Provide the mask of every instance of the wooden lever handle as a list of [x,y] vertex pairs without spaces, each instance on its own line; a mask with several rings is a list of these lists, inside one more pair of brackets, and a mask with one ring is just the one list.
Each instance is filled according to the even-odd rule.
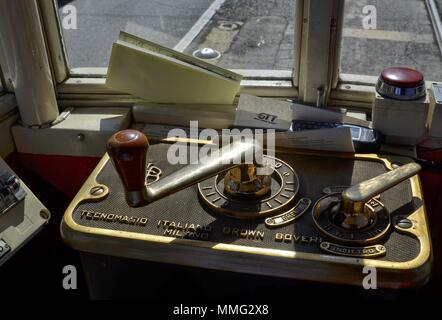
[[128,129],[116,133],[107,141],[107,151],[122,182],[126,193],[126,199],[130,206],[139,206],[144,204],[145,182],[146,159],[146,155],[149,145],[148,140],[144,134],[136,130]]

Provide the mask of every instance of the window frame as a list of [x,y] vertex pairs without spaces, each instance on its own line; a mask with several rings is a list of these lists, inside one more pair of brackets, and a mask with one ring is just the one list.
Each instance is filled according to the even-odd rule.
[[6,89],[5,80],[2,69],[2,60],[1,55],[2,57],[2,51],[1,53],[2,48],[0,46],[0,96],[4,94],[4,92]]
[[46,48],[48,52],[48,56],[54,83],[58,85],[70,77],[70,73],[68,61],[63,37],[63,33],[60,27],[59,18],[57,7],[57,0],[37,0],[38,9],[40,14],[41,24],[43,29],[43,33],[45,38]]
[[[75,100],[77,94],[79,98],[90,100],[95,100],[102,98],[107,101],[115,99],[114,103],[119,103],[126,104],[132,101],[139,101],[135,97],[107,88],[104,83],[107,71],[107,68],[77,68],[69,69],[62,31],[60,27],[56,0],[38,0],[39,4],[41,18],[43,23],[46,41],[49,53],[51,68],[54,74],[54,80],[57,85],[57,93],[60,99],[64,104],[69,102],[65,100]],[[252,93],[267,96],[272,96],[292,98],[297,98],[297,90],[293,85],[291,79],[292,70],[256,70],[234,69],[233,71],[237,72],[243,75],[244,79],[241,84],[241,92]]]
[[363,111],[367,111],[371,112],[372,103],[375,97],[375,85],[378,77],[369,75],[340,73],[341,59],[342,34],[344,26],[344,18],[345,0],[342,1],[342,2],[337,21],[337,28],[338,32],[335,40],[336,50],[336,54],[334,58],[334,63],[332,67],[332,88],[329,94],[328,104],[351,108],[352,110]]
[[340,71],[335,66],[339,65],[340,61],[340,44],[338,41],[342,32],[339,28],[342,24],[344,4],[344,0],[323,1],[317,0],[306,0],[304,1],[299,1],[296,12],[296,32],[299,43],[294,47],[299,51],[295,53],[299,58],[297,67],[294,68],[293,79],[294,84],[298,87],[300,100],[320,106],[325,106],[329,104],[329,99],[330,93],[333,88],[333,79],[338,76],[334,73]]
[[[334,73],[336,77],[336,83],[330,94],[330,100],[332,104],[344,106],[351,106],[356,109],[370,109],[376,93],[375,87],[378,77],[374,76],[357,74],[340,73],[340,61],[335,66]],[[441,53],[442,55],[442,27],[434,0],[425,0],[425,4],[429,12],[430,18],[437,27],[437,30],[434,30],[434,36]],[[341,38],[338,40],[340,45],[342,45],[342,35],[344,16],[341,19]],[[427,89],[431,87],[431,83],[436,82],[433,80],[426,80]]]
[[[301,99],[305,102],[315,104],[317,98],[313,92],[312,88],[324,87],[326,106],[345,106],[351,108],[367,110],[371,108],[371,102],[374,96],[374,86],[375,80],[371,77],[360,75],[339,74],[341,41],[343,20],[344,0],[330,0],[326,2],[319,0],[297,0],[294,15],[295,23],[294,48],[294,61],[292,70],[232,70],[243,75],[244,79],[241,83],[241,92],[251,93],[262,96],[296,99]],[[79,68],[69,69],[62,31],[60,27],[56,0],[38,0],[48,51],[59,103],[62,106],[80,105],[97,106],[103,105],[128,106],[140,100],[130,95],[113,90],[105,86],[106,68]],[[326,21],[318,25],[317,21]],[[320,57],[314,55],[321,52]],[[321,73],[317,70],[327,70]],[[314,65],[322,67],[313,68]]]
[[2,72],[1,65],[0,66],[0,96],[3,95],[5,85],[4,87],[4,77]]
[[[327,106],[341,106],[357,110],[370,111],[375,92],[376,77],[356,74],[340,74],[340,56],[345,0],[297,0],[293,16],[295,20],[294,51],[294,61],[292,70],[233,70],[244,75],[240,91],[262,96],[296,99],[312,104],[316,103],[315,89],[321,86],[325,88],[324,93]],[[34,19],[41,19],[45,43],[58,102],[60,106],[131,106],[134,102],[139,101],[136,97],[107,88],[105,84],[106,68],[85,68],[69,69],[67,56],[58,15],[58,8],[56,0],[28,0],[38,3],[38,12]],[[12,82],[8,81],[11,68],[2,60],[0,49],[0,65],[3,69],[3,90],[7,92],[13,92]]]
[[11,85],[7,82],[5,77],[5,73],[6,72],[2,71],[7,69],[3,69],[7,67],[3,55],[3,51],[1,51],[4,50],[0,45],[0,96],[6,93],[7,92],[13,92],[13,89]]

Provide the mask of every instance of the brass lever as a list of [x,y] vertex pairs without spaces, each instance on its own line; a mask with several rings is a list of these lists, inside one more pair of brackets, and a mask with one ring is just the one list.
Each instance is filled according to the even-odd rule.
[[[143,133],[135,130],[123,130],[115,134],[108,140],[107,149],[109,155],[124,185],[127,203],[133,207],[139,207],[157,200],[202,181],[213,176],[245,163],[248,156],[252,156],[254,163],[256,164],[255,155],[262,155],[262,147],[256,141],[248,142],[235,142],[215,151],[208,157],[207,156],[200,160],[198,164],[191,164],[147,186],[145,184],[146,153],[148,150],[149,144],[147,139]],[[238,159],[239,164],[234,161]]]
[[372,198],[399,183],[413,176],[419,172],[422,167],[416,163],[410,163],[370,179],[350,187],[343,191],[342,196],[342,211],[352,214],[363,212],[365,203]]
[[322,234],[328,237],[344,243],[361,244],[374,243],[386,234],[390,225],[390,214],[385,207],[376,196],[405,180],[417,174],[421,167],[415,163],[411,163],[357,184],[346,189],[341,193],[335,193],[329,194],[319,199],[314,207],[312,215],[314,224]]

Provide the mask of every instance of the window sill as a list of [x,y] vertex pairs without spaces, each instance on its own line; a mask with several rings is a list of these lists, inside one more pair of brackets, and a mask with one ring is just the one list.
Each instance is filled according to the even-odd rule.
[[[101,105],[112,106],[122,106],[131,105],[135,103],[142,102],[142,100],[134,96],[120,92],[106,87],[105,82],[105,78],[70,78],[56,88],[60,105],[65,106],[97,106]],[[247,93],[262,96],[288,98],[296,98],[298,93],[291,80],[242,80],[240,93]]]
[[[292,70],[276,70],[242,69],[229,69],[232,71],[242,75],[246,80],[250,79],[251,80],[288,80],[292,79]],[[70,70],[70,76],[74,78],[105,78],[107,73],[107,68],[103,67],[104,68],[74,68]]]

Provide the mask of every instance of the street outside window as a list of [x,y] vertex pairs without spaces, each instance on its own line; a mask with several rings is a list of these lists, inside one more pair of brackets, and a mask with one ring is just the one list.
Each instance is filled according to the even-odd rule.
[[202,53],[204,58],[209,58],[209,62],[231,69],[256,69],[291,70],[293,63],[295,0],[268,0],[264,1],[248,0],[96,0],[76,0],[72,1],[58,0],[60,23],[66,45],[69,64],[70,68],[89,67],[107,67],[111,50],[112,43],[117,40],[120,29],[154,42],[190,54]]
[[[405,66],[414,68],[422,72],[427,80],[442,80],[442,53],[435,36],[435,29],[431,20],[429,10],[425,2],[421,0],[409,0],[405,1],[393,0],[346,0],[345,5],[343,32],[343,39],[341,53],[341,73],[345,73],[378,76],[383,68],[391,66]],[[439,17],[442,12],[442,0],[435,0],[439,7]]]

